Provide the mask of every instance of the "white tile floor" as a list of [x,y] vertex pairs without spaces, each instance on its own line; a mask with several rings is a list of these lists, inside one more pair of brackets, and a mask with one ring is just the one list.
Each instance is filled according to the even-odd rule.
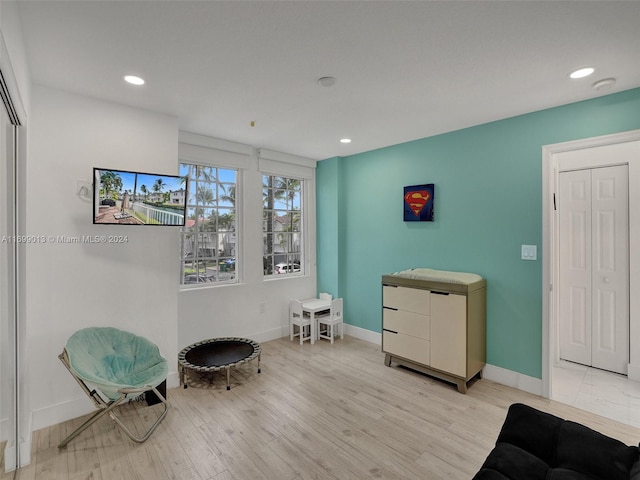
[[625,376],[569,362],[561,361],[558,365],[554,366],[552,376],[552,399],[636,427],[640,428],[640,382],[628,380]]

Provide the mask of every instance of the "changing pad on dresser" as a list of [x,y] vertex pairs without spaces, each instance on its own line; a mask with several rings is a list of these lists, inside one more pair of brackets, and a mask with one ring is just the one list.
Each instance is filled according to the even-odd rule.
[[483,277],[475,273],[447,271],[428,268],[415,268],[388,274],[382,276],[382,280],[383,284],[409,287],[440,291],[447,291],[451,293],[457,293],[466,294],[481,288],[486,288],[486,282]]
[[483,280],[483,279],[480,275],[472,273],[446,271],[427,268],[416,268],[402,271],[391,274],[393,276],[404,278],[420,280],[427,280],[435,282],[469,285],[477,282]]

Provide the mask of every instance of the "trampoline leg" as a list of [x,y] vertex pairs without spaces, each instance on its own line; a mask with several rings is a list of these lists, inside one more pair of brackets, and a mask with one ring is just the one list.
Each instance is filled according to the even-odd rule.
[[181,368],[181,373],[183,381],[183,388],[186,389],[188,388],[187,381],[187,372],[185,367],[183,365]]
[[226,389],[229,390],[230,390],[230,367],[227,367],[225,368],[226,372],[226,376],[227,384]]
[[261,373],[260,363],[261,357],[261,351],[258,355],[258,373]]

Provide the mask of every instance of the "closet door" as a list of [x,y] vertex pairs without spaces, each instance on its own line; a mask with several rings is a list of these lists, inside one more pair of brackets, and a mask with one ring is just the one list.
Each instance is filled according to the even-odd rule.
[[15,175],[15,129],[3,104],[0,101],[0,456],[0,477],[7,471],[15,469],[17,464],[16,401],[16,390],[17,386],[16,371],[16,310],[15,297],[16,287],[15,264],[16,260],[15,225],[15,199],[14,195]]
[[593,228],[592,245],[592,365],[595,367],[626,374],[629,362],[629,248],[628,193],[628,165],[612,167],[592,169],[592,224]]
[[559,297],[560,349],[560,358],[586,365],[626,374],[629,357],[629,297],[628,166],[617,166],[559,173],[559,183],[560,293]]

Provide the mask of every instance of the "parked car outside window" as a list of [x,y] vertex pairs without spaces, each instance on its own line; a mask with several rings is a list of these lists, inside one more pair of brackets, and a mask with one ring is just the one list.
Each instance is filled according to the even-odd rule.
[[299,272],[301,271],[300,266],[300,265],[295,263],[291,264],[282,263],[278,263],[275,267],[275,273],[278,274],[290,273]]

